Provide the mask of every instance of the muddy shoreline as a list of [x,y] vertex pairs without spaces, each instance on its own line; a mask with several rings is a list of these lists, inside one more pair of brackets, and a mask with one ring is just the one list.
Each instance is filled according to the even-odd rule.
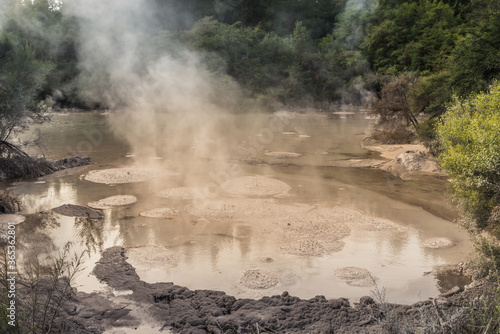
[[109,288],[108,293],[76,293],[72,302],[67,303],[58,321],[59,326],[76,333],[103,333],[118,328],[135,328],[137,333],[142,328],[148,328],[150,332],[162,330],[178,333],[383,333],[390,326],[410,327],[425,332],[431,321],[439,324],[443,333],[456,333],[465,328],[470,320],[470,309],[473,302],[491,291],[494,284],[486,280],[475,281],[464,289],[456,287],[436,298],[421,301],[412,305],[389,304],[381,300],[375,301],[372,296],[366,296],[357,301],[351,302],[344,298],[327,300],[322,295],[307,300],[292,296],[285,291],[281,294],[257,299],[237,299],[221,291],[205,290],[193,290],[170,283],[160,283],[152,284],[141,281],[134,268],[128,263],[126,249],[119,247],[113,247],[104,251],[93,272],[100,281],[107,284]]
[[[64,158],[59,160],[51,161],[50,160],[33,158],[33,163],[42,165],[45,167],[39,169],[34,177],[41,177],[65,170],[77,167],[80,167],[92,164],[92,162],[89,157],[74,156],[72,157]],[[27,178],[25,174],[23,177],[23,166],[21,165],[17,168],[15,176],[10,170],[4,170],[0,165],[0,181],[15,180],[17,177],[22,179]]]

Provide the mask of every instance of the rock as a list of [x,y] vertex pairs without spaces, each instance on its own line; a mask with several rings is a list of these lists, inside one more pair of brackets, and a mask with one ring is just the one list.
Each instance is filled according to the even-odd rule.
[[52,167],[57,171],[66,169],[71,168],[88,165],[92,163],[89,157],[85,157],[75,156],[76,157],[72,157],[66,158],[51,162]]
[[101,219],[102,215],[97,211],[89,208],[77,205],[69,204],[64,204],[64,205],[54,208],[51,210],[57,213],[65,216],[76,217],[81,217],[93,219]]
[[372,297],[368,296],[364,296],[360,298],[360,305],[370,305],[375,303],[374,299]]
[[440,297],[445,297],[443,298],[449,297],[458,293],[464,290],[461,287],[457,286],[455,286],[446,292],[440,295]]

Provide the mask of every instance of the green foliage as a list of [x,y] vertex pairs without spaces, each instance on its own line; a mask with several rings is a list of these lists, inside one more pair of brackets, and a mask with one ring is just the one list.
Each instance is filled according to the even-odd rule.
[[44,85],[46,76],[51,67],[48,63],[36,59],[34,50],[29,45],[23,45],[9,36],[4,35],[0,37],[0,143],[5,144],[0,146],[0,156],[10,152],[8,142],[12,134],[22,130],[27,126],[27,120],[39,121],[44,119],[44,109],[38,102],[36,98]]
[[407,2],[395,1],[391,2],[387,1],[377,9],[373,16],[372,25],[367,36],[367,42],[366,53],[373,68],[383,73],[392,74],[408,71],[422,73],[444,69],[447,59],[459,35],[462,21],[454,12],[450,6],[442,2],[427,0]]
[[421,79],[410,92],[410,96],[412,97],[412,109],[415,114],[419,114],[423,112],[427,113],[433,118],[438,116],[445,112],[446,108],[446,104],[452,100],[452,94],[449,85],[450,72],[445,71],[435,72],[421,78]]
[[467,96],[472,93],[476,93],[485,89],[495,79],[500,79],[500,11],[494,12],[486,11],[477,25],[472,27],[467,35],[459,40],[452,54],[452,74],[451,83],[459,96]]
[[500,200],[500,135],[500,82],[497,81],[489,87],[489,92],[480,93],[474,97],[464,100],[456,98],[443,117],[443,122],[439,125],[437,130],[440,147],[442,151],[440,158],[442,167],[449,171],[450,176],[453,180],[452,184],[456,197],[463,206],[465,212],[484,226],[491,215],[493,208],[499,204]]

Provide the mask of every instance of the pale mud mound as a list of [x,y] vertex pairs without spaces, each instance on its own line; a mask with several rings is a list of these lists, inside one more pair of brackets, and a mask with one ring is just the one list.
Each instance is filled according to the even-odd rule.
[[302,154],[293,152],[265,152],[267,153],[263,153],[268,156],[272,156],[278,159],[281,159],[294,158],[302,156]]
[[350,228],[339,219],[335,214],[328,210],[322,209],[319,209],[306,212],[298,216],[293,216],[283,217],[278,221],[283,230],[283,243],[280,248],[286,253],[294,255],[305,256],[321,256],[340,251],[344,248],[344,242],[340,240],[346,237],[350,234]]
[[257,197],[284,195],[288,193],[291,189],[289,185],[281,181],[266,177],[260,176],[245,176],[234,178],[222,184],[221,187],[224,192],[234,195]]
[[376,280],[372,277],[370,272],[364,268],[354,267],[343,267],[335,270],[335,275],[340,278],[345,280],[347,285],[358,287],[367,287],[374,286]]
[[317,207],[309,205],[300,205],[282,204],[277,199],[254,198],[221,198],[213,200],[208,200],[199,205],[190,205],[186,207],[186,211],[193,216],[203,217],[213,221],[241,223],[251,225],[254,232],[275,240],[276,249],[287,254],[302,256],[322,256],[341,251],[344,246],[343,239],[350,235],[352,229],[358,229],[370,231],[406,231],[406,228],[387,220],[366,215],[354,210],[337,207],[331,208]]
[[85,176],[85,180],[96,183],[111,184],[133,183],[145,181],[150,180],[154,178],[163,176],[168,175],[173,175],[173,173],[158,169],[142,168],[127,167],[125,168],[115,168],[89,171]]
[[395,173],[414,172],[423,172],[434,173],[440,171],[436,161],[420,151],[407,151],[400,154],[394,159],[386,164],[382,166],[382,169]]
[[176,187],[178,188],[173,188],[167,189],[161,192],[160,196],[164,198],[180,200],[190,200],[198,198],[204,198],[203,188],[193,187]]
[[344,242],[335,240],[323,240],[306,239],[290,242],[280,248],[286,253],[291,255],[306,256],[313,256],[317,257],[329,254],[334,252],[338,252],[342,250],[344,246]]
[[117,195],[115,196],[111,196],[97,201],[91,202],[90,201],[87,205],[90,207],[94,209],[108,209],[114,206],[122,206],[129,205],[133,204],[137,202],[137,198],[135,196],[131,195]]
[[52,211],[65,216],[76,217],[81,217],[93,219],[101,219],[102,215],[97,211],[86,207],[75,205],[69,204],[65,204],[63,205],[52,209]]
[[375,232],[378,231],[404,232],[408,232],[408,228],[400,225],[396,223],[385,219],[373,217],[365,216],[356,224],[356,227],[362,230]]
[[176,267],[180,262],[181,258],[179,253],[170,250],[164,247],[160,246],[146,246],[142,247],[136,247],[127,249],[127,254],[128,258],[127,260],[132,266],[138,270],[160,269]]
[[178,211],[170,208],[164,207],[160,208],[157,208],[149,210],[145,210],[141,211],[139,215],[143,217],[158,219],[171,219],[175,217],[178,213]]
[[252,289],[268,289],[277,285],[278,283],[278,279],[274,273],[267,271],[259,269],[252,269],[244,272],[244,273],[239,282],[246,287]]
[[430,248],[436,249],[439,248],[448,248],[454,246],[454,244],[450,239],[442,237],[436,237],[434,238],[430,238],[424,241],[423,244],[425,247]]
[[186,207],[187,211],[194,216],[203,217],[213,220],[222,221],[246,221],[257,227],[258,225],[267,226],[281,217],[286,216],[293,216],[298,215],[307,211],[309,206],[295,206],[279,204],[275,199],[251,198],[222,198],[220,199],[211,199],[206,201],[199,205],[190,205]]
[[379,231],[407,232],[407,228],[389,220],[368,215],[355,210],[338,207],[332,208],[320,208],[313,211],[314,214],[326,220],[344,224],[351,228],[374,232]]

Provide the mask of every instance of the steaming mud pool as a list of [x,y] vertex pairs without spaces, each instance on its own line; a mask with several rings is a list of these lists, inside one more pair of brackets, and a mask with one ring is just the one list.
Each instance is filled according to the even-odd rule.
[[[46,215],[45,223],[22,222],[18,224],[18,241],[37,248],[39,254],[51,254],[71,240],[75,252],[88,251],[84,270],[76,280],[76,289],[87,292],[105,291],[108,287],[94,275],[93,269],[105,250],[118,245],[126,250],[127,262],[135,268],[141,280],[151,283],[170,282],[193,289],[220,290],[238,298],[257,298],[287,293],[302,298],[312,298],[321,294],[328,299],[344,297],[356,302],[376,287],[386,288],[386,297],[390,302],[411,303],[438,295],[457,283],[441,279],[443,271],[468,257],[470,249],[466,234],[453,223],[454,212],[445,195],[445,179],[428,176],[415,180],[403,180],[384,171],[372,168],[330,167],[342,161],[380,159],[377,155],[361,148],[362,134],[371,130],[372,121],[363,117],[336,118],[318,114],[286,114],[286,125],[257,147],[252,147],[251,138],[258,139],[259,130],[266,127],[273,116],[266,114],[235,116],[230,142],[239,148],[229,147],[226,161],[202,158],[188,152],[189,163],[182,168],[168,157],[150,159],[133,150],[132,146],[104,130],[108,128],[108,116],[96,114],[56,114],[52,123],[43,126],[50,148],[49,157],[59,158],[67,154],[67,147],[77,147],[94,129],[101,129],[101,140],[93,145],[79,145],[92,149],[85,152],[96,164],[61,172],[38,180],[12,183],[8,189],[22,199],[23,215],[44,211]],[[71,215],[77,206],[97,211],[102,218],[86,216],[82,213]],[[245,117],[254,119],[251,124]]]

